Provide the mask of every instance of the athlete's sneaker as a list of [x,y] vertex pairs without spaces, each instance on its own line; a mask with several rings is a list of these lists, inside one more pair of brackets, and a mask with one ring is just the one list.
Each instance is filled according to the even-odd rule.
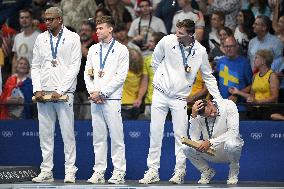
[[123,171],[114,170],[112,177],[108,180],[108,183],[113,184],[121,184],[125,183],[125,178],[124,180],[125,174],[125,172]]
[[38,176],[33,178],[32,181],[37,183],[50,182],[54,182],[53,173],[51,172],[42,171]]
[[175,170],[174,174],[173,172],[173,177],[168,181],[174,184],[183,184],[184,182],[185,171],[183,170]]
[[64,183],[75,183],[75,179],[76,177],[75,176],[76,172],[66,172],[65,174]]
[[88,183],[96,184],[105,183],[104,173],[106,172],[103,171],[95,171],[90,179],[87,180]]
[[239,164],[235,165],[230,165],[230,168],[228,177],[227,184],[237,184],[238,182],[239,168]]
[[208,184],[213,177],[214,177],[215,173],[215,171],[211,168],[209,168],[207,169],[203,171],[202,171],[200,180],[197,182],[200,184]]
[[144,177],[143,179],[139,180],[139,183],[142,184],[149,184],[158,182],[160,180],[159,177],[158,171],[155,170],[150,168],[149,170],[145,172]]

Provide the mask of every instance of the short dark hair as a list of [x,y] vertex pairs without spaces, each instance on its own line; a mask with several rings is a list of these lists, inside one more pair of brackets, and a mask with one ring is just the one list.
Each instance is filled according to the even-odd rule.
[[225,13],[221,11],[213,11],[212,16],[214,14],[218,16],[221,20],[225,21],[226,17],[225,18]]
[[110,16],[101,16],[97,18],[96,19],[96,25],[102,24],[105,23],[112,27],[116,26],[115,25],[115,23],[112,17]]
[[32,19],[33,17],[33,13],[32,9],[26,8],[21,9],[19,12],[19,16],[21,13],[28,12],[30,15]]
[[179,21],[177,22],[176,27],[181,28],[183,27],[186,28],[186,31],[191,34],[195,33],[195,25],[194,21],[193,21],[190,19],[185,19],[181,21]]
[[140,2],[138,4],[139,7],[142,1],[143,3],[144,1],[148,2],[148,5],[151,6],[152,6],[152,2],[149,0],[140,0]]
[[258,15],[258,17],[257,15],[255,19],[261,19],[264,24],[266,28],[266,32],[267,30],[269,32],[271,28],[272,23],[269,17],[265,15]]
[[81,26],[83,25],[87,25],[88,26],[93,30],[95,30],[95,25],[93,21],[85,20],[83,20]]

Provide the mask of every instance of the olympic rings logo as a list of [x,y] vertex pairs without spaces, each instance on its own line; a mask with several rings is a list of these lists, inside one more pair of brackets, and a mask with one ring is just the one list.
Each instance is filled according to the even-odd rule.
[[2,131],[2,136],[5,138],[9,138],[13,136],[13,131],[11,131],[5,130],[7,131]]
[[251,136],[254,140],[260,140],[258,139],[262,138],[262,133],[251,133],[250,137]]
[[129,132],[130,137],[133,138],[139,138],[141,136],[141,132],[137,131],[133,131]]

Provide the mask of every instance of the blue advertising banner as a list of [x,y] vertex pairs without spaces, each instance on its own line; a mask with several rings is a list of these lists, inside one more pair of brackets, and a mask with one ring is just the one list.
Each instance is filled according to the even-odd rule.
[[[283,159],[284,155],[284,122],[276,121],[242,121],[240,124],[240,132],[245,142],[240,162],[241,169],[239,177],[240,181],[284,181],[284,163]],[[35,166],[39,167],[42,160],[39,142],[38,122],[30,120],[0,121],[0,166]],[[149,145],[149,121],[125,121],[124,125],[127,165],[127,172],[126,179],[133,180],[137,180],[142,178],[144,173],[147,169],[147,163],[146,163]],[[94,162],[94,156],[92,142],[92,130],[91,121],[75,121],[75,131],[77,147],[77,156],[76,165],[78,168],[77,179],[88,179],[92,174],[92,169]],[[173,172],[175,162],[174,149],[174,135],[172,129],[172,124],[168,121],[165,125],[164,135],[161,160],[160,176],[161,180],[168,180],[171,176]],[[55,178],[60,179],[64,178],[64,158],[63,143],[60,131],[59,125],[56,123],[54,153],[54,174]],[[216,175],[213,180],[226,180],[228,173],[228,164],[211,164],[216,171]],[[186,179],[191,181],[196,180],[200,177],[200,173],[187,161],[187,172]],[[112,165],[110,155],[110,145],[109,147],[108,168],[106,174],[106,178],[111,177]]]

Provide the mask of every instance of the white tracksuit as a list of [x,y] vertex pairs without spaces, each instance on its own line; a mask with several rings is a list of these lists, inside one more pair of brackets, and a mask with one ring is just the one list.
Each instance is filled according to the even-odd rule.
[[[154,51],[152,66],[155,73],[153,81],[154,90],[151,111],[151,118],[150,131],[151,135],[150,140],[150,147],[147,162],[148,167],[158,170],[160,166],[160,161],[161,149],[165,119],[169,109],[171,110],[174,134],[175,132],[175,146],[176,164],[175,169],[181,170],[185,170],[186,166],[186,158],[182,150],[181,137],[183,136],[187,136],[188,120],[187,115],[187,105],[186,98],[190,92],[198,71],[200,68],[203,79],[211,95],[215,98],[222,98],[218,90],[217,84],[216,80],[212,74],[212,70],[208,60],[208,56],[205,48],[197,41],[195,42],[190,55],[187,60],[188,64],[191,68],[190,73],[186,73],[184,68],[182,56],[176,35],[172,34],[163,38],[157,45]],[[189,55],[189,49],[185,49],[185,56]]]
[[230,167],[234,167],[238,168],[238,165],[241,153],[242,147],[244,143],[240,137],[239,130],[239,117],[238,110],[234,102],[230,100],[226,99],[216,99],[215,102],[219,112],[217,117],[208,119],[208,123],[210,134],[212,131],[212,137],[209,139],[209,135],[206,127],[205,118],[198,115],[196,118],[191,118],[190,123],[189,135],[192,140],[196,141],[200,140],[201,132],[204,140],[208,139],[216,151],[216,156],[210,156],[204,153],[199,152],[194,149],[184,145],[183,147],[185,155],[189,158],[194,166],[201,172],[209,168],[207,162],[208,161],[219,163],[230,163]]
[[[74,133],[74,124],[73,101],[73,92],[75,91],[77,80],[76,78],[79,71],[81,60],[81,44],[79,35],[69,30],[65,27],[63,27],[63,33],[58,46],[57,58],[58,64],[55,68],[51,65],[52,56],[50,44],[50,36],[48,31],[40,34],[36,40],[33,51],[33,60],[31,66],[31,75],[33,86],[33,91],[55,91],[60,94],[68,94],[69,98],[68,102],[59,102],[55,103],[51,102],[43,103],[37,103],[38,111],[40,144],[42,152],[43,161],[41,165],[41,171],[52,171],[53,167],[54,135],[56,116],[58,117],[64,144],[65,162],[65,172],[76,172],[77,168],[75,167],[76,153],[76,145]],[[52,38],[54,47],[57,41],[58,36]]]
[[[103,43],[101,42],[90,47],[85,69],[84,77],[89,94],[95,91],[99,91],[108,97],[107,98],[104,104],[99,104],[91,103],[91,108],[93,132],[93,142],[95,157],[95,164],[93,168],[94,171],[105,171],[107,167],[107,144],[108,128],[111,139],[111,152],[114,169],[116,170],[126,172],[125,146],[124,141],[123,127],[121,115],[121,100],[123,85],[127,75],[129,66],[129,53],[127,47],[116,41],[108,56],[103,70],[105,74],[103,77],[99,77],[98,73],[100,69],[100,46],[102,43],[102,59],[104,59],[113,39],[108,43]],[[94,76],[93,80],[88,74],[88,70],[93,69]]]

